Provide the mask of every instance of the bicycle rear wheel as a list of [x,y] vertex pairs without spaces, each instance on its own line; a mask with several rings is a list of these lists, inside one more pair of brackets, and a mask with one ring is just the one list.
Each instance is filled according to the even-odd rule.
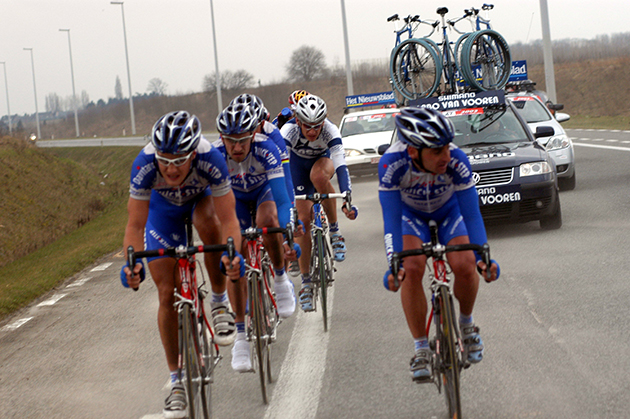
[[465,41],[461,53],[461,57],[460,68],[465,79],[471,87],[483,91],[498,89],[504,88],[509,78],[511,69],[511,56],[508,44],[498,32],[487,29],[472,33]]
[[439,57],[432,45],[421,39],[417,38],[413,38],[404,41],[397,46],[392,52],[390,59],[390,76],[394,88],[406,98],[412,100],[428,97],[435,92],[439,84],[439,80],[441,72],[441,62]]
[[460,361],[456,341],[456,335],[457,335],[451,294],[446,286],[441,286],[438,291],[438,300],[440,316],[439,333],[441,353],[441,366],[440,371],[446,402],[449,412],[449,418],[457,419],[461,418],[460,381]]
[[188,399],[188,417],[191,419],[204,418],[204,411],[202,397],[202,374],[198,350],[199,346],[197,322],[196,316],[191,310],[190,305],[184,305],[181,314],[181,321],[183,337],[183,357],[185,365],[186,379],[185,381]]
[[257,363],[261,387],[262,396],[264,404],[268,404],[268,400],[266,376],[267,349],[267,345],[265,339],[264,315],[261,288],[262,282],[257,273],[254,273],[252,278],[251,301],[250,309],[252,312],[253,327],[255,343],[255,349],[256,355],[255,360]]

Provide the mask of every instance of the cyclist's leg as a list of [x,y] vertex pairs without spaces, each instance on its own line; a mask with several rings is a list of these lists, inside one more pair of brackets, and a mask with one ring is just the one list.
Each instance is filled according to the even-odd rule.
[[[330,225],[331,239],[335,260],[340,262],[345,260],[346,247],[344,239],[339,230],[336,205],[336,199],[329,199],[322,202]],[[327,157],[320,157],[315,163],[311,171],[310,178],[318,193],[335,193],[335,189],[332,185],[331,179],[334,174],[334,166],[332,160]]]
[[[234,313],[229,310],[229,301],[226,289],[226,279],[220,270],[220,264],[221,252],[212,252],[210,253],[204,253],[204,258],[205,266],[210,278],[212,295],[211,300],[211,314],[216,343],[223,346],[231,345],[234,341],[236,336],[236,328],[235,324]],[[197,231],[202,242],[208,245],[223,243],[219,221],[214,209],[213,200],[208,191],[197,203],[193,213],[193,223]]]
[[[480,362],[483,356],[483,343],[479,334],[479,329],[474,323],[472,314],[479,286],[479,277],[476,271],[476,263],[474,254],[471,250],[464,252],[452,252],[447,254],[447,258],[455,276],[453,292],[459,302],[460,310],[460,328],[468,361],[474,363]],[[462,217],[459,213],[459,207],[455,206],[447,219],[452,221],[441,224],[440,234],[442,242],[450,245],[470,243],[469,237]]]
[[[294,238],[301,248],[301,255],[298,261],[302,277],[302,285],[300,293],[300,303],[304,311],[313,311],[312,292],[312,287],[310,275],[311,245],[311,221],[312,203],[307,200],[296,200],[295,204],[298,212],[298,217],[302,222],[304,226],[305,232],[301,237]],[[290,166],[295,189],[296,195],[311,194],[316,192],[310,178],[310,174],[315,160],[302,158],[291,152]]]
[[[284,249],[282,243],[282,236],[280,233],[263,235],[263,242],[271,260],[275,273],[274,290],[276,294],[276,300],[279,317],[289,317],[295,310],[295,298],[293,285],[285,271],[284,266]],[[278,227],[279,225],[276,206],[273,200],[272,191],[268,188],[260,195],[256,216],[256,223],[258,227]]]

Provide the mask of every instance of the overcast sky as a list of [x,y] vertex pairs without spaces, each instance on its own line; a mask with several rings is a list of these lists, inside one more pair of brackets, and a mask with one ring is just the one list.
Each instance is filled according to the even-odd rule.
[[[109,0],[0,0],[0,61],[5,61],[11,114],[34,113],[35,105],[30,53],[22,48],[33,48],[36,84],[39,112],[45,112],[45,98],[50,92],[65,97],[72,95],[68,35],[58,29],[70,29],[75,85],[78,96],[84,89],[94,102],[114,96],[115,78],[120,77],[125,98],[129,93],[125,55],[121,5],[111,5]],[[213,0],[220,71],[245,69],[264,85],[283,79],[291,53],[302,45],[314,46],[324,53],[328,66],[345,62],[340,0]],[[124,11],[133,93],[146,93],[149,80],[159,78],[168,85],[168,94],[180,94],[201,91],[203,77],[215,70],[210,0],[125,0]],[[388,59],[394,40],[394,25],[385,19],[396,12],[402,16],[418,14],[424,19],[437,19],[436,7],[447,6],[450,10],[447,18],[459,17],[465,8],[478,7],[483,3],[467,0],[345,0],[351,61]],[[629,31],[630,0],[548,0],[552,39],[577,38],[591,39],[598,35]],[[509,42],[525,42],[542,38],[539,0],[497,0],[490,16],[494,26]],[[0,73],[0,116],[7,113],[6,89]]]

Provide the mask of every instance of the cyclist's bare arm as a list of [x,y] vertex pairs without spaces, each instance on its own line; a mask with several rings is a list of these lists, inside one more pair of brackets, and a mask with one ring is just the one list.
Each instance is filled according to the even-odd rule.
[[[219,197],[213,197],[215,210],[220,222],[222,229],[223,241],[230,237],[234,238],[234,244],[236,249],[241,249],[242,240],[240,227],[235,209],[235,200],[233,192],[230,190],[227,194]],[[240,278],[240,261],[237,256],[234,261],[229,261],[228,256],[223,256],[222,261],[226,269],[226,273],[231,280],[235,281]]]
[[[123,244],[123,249],[127,249],[130,245],[139,250],[144,249],[144,231],[148,216],[149,210],[149,200],[140,200],[130,197],[127,204],[128,214],[128,222],[125,230],[125,234]],[[139,273],[142,265],[139,263],[133,268],[134,273],[133,277],[129,268],[124,268],[127,275],[128,284],[132,288],[138,288],[140,281],[140,277]]]

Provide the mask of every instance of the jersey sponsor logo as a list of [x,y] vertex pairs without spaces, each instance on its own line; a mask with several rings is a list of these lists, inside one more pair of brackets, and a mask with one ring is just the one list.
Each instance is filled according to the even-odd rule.
[[388,261],[391,261],[391,258],[394,252],[393,241],[393,237],[391,233],[387,233],[384,237],[385,245],[386,252]]
[[381,180],[383,184],[384,183],[391,183],[394,173],[401,167],[407,164],[407,161],[404,159],[399,159],[388,165],[384,164],[384,167],[386,167],[386,171]]
[[145,176],[150,172],[155,169],[155,167],[154,163],[148,163],[148,164],[141,168],[132,181],[134,184],[139,185],[141,184]]

